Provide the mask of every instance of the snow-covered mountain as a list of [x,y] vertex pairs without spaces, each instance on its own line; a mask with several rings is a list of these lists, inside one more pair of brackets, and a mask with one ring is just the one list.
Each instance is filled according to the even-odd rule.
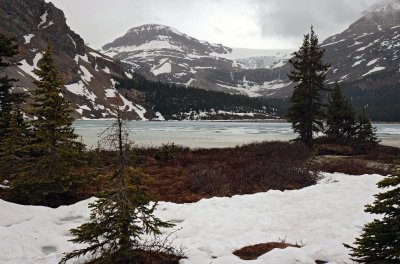
[[127,77],[122,64],[92,49],[84,44],[84,40],[77,34],[71,30],[66,23],[66,19],[63,12],[52,4],[41,0],[0,0],[0,32],[15,36],[19,44],[19,54],[16,59],[20,62],[20,66],[9,69],[7,74],[19,80],[16,84],[19,88],[28,91],[35,88],[31,81],[38,78],[34,72],[49,40],[52,44],[56,65],[61,74],[65,84],[65,97],[71,102],[75,110],[73,114],[73,118],[110,118],[115,116],[116,105],[124,106],[130,119],[143,119],[152,117],[151,113],[146,114],[146,110],[140,105],[141,99],[140,94],[125,92],[121,93],[114,88],[115,83],[113,79]]
[[[243,94],[251,96],[260,96],[282,85],[280,81],[260,77],[259,69],[279,68],[287,59],[291,51],[268,51],[244,49],[234,49],[218,44],[212,44],[205,41],[201,41],[182,33],[171,27],[161,25],[149,24],[130,29],[125,35],[102,47],[102,53],[126,63],[127,67],[148,77],[166,82],[170,82],[212,90]],[[242,54],[250,54],[245,56]]]
[[[172,82],[205,89],[258,96],[289,97],[293,89],[293,84],[288,80],[287,75],[290,71],[290,66],[287,62],[291,55],[292,51],[272,51],[229,48],[222,45],[216,45],[190,37],[170,27],[158,25],[144,25],[130,30],[122,37],[103,47],[103,53],[127,64],[127,68],[141,73],[150,78],[167,82]],[[332,84],[336,81],[341,82],[345,86],[355,89],[384,89],[389,86],[398,85],[400,78],[399,66],[400,62],[400,1],[393,1],[366,13],[346,30],[323,41],[321,45],[326,51],[324,59],[332,65],[327,77],[327,84]]]
[[[385,94],[386,89],[400,86],[400,1],[393,1],[376,9],[367,12],[358,20],[349,26],[345,31],[330,37],[323,41],[321,45],[325,50],[324,60],[332,65],[328,73],[326,83],[331,85],[336,81],[342,84],[345,89],[350,89],[353,91],[359,90],[359,92],[353,92],[353,96],[362,98],[364,90],[380,90],[381,94]],[[292,85],[283,88],[273,96],[280,97],[289,96],[293,88]],[[281,68],[285,75],[290,71],[290,67],[286,66]]]
[[[384,82],[388,82],[399,81],[400,74],[400,1],[399,4],[392,3],[368,13],[353,24],[346,30],[325,40],[321,45],[327,50],[325,60],[332,62],[331,74],[329,75],[328,82],[332,82],[336,80],[349,82],[362,79],[372,79],[376,76],[381,75],[385,75]],[[379,84],[377,82],[373,87],[378,88]]]

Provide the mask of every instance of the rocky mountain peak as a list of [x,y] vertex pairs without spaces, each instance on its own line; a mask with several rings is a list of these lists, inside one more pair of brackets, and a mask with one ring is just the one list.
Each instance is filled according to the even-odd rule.
[[17,89],[21,89],[28,92],[36,88],[32,82],[39,77],[35,74],[48,42],[52,47],[55,64],[65,85],[65,96],[75,110],[73,118],[110,118],[116,115],[116,107],[119,103],[127,112],[127,117],[133,119],[145,119],[144,115],[147,110],[130,100],[139,100],[140,95],[122,95],[115,89],[116,79],[128,76],[121,64],[85,45],[84,40],[67,26],[65,14],[54,5],[43,0],[0,0],[0,32],[15,36],[19,45],[19,53],[16,59],[20,65],[6,70],[9,76],[19,80],[16,84]]
[[164,51],[168,50],[174,52],[185,54],[208,55],[212,53],[223,54],[231,52],[231,49],[220,44],[214,44],[204,41],[200,41],[180,32],[174,28],[162,25],[154,24],[147,24],[129,29],[126,34],[107,44],[102,47],[104,53],[110,56],[114,56],[115,54],[127,52],[135,52],[141,50]]

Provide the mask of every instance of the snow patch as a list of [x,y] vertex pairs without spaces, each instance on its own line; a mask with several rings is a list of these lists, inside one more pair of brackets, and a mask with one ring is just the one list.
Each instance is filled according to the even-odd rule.
[[[315,260],[325,260],[331,263],[350,263],[348,252],[343,243],[352,244],[362,231],[364,225],[377,217],[364,212],[364,205],[373,203],[373,195],[379,192],[376,183],[383,178],[379,175],[364,175],[357,177],[336,173],[323,173],[324,177],[319,184],[298,190],[281,191],[275,190],[256,194],[204,199],[196,203],[178,204],[167,202],[160,202],[155,213],[162,220],[175,222],[177,230],[174,234],[173,246],[177,247],[184,246],[188,258],[180,261],[184,264],[202,264],[206,263],[221,264],[243,264],[247,263],[258,264],[315,263]],[[0,211],[5,212],[0,219],[0,259],[0,263],[15,263],[46,264],[58,263],[65,253],[82,247],[67,240],[71,238],[69,229],[74,228],[88,221],[90,213],[87,204],[95,202],[95,197],[69,206],[62,206],[55,209],[38,206],[24,206],[0,200]],[[274,250],[252,261],[241,260],[232,254],[235,249],[254,244],[275,241],[285,238],[290,243],[302,241],[306,244],[301,248],[289,248],[281,250]],[[170,230],[162,235],[167,236]]]
[[73,44],[76,50],[77,46],[77,45],[74,39],[68,34],[68,36]]
[[39,80],[39,76],[37,76],[34,72],[35,69],[37,69],[38,62],[42,59],[43,55],[42,53],[37,53],[34,58],[33,61],[33,65],[28,64],[25,58],[24,60],[23,60],[19,62],[21,64],[17,66],[26,73],[33,77],[34,79]]
[[47,23],[47,25],[42,27],[44,29],[54,24],[53,20],[52,22],[51,20],[48,25]]
[[25,41],[24,45],[25,44],[29,44],[31,40],[35,35],[33,34],[30,34],[23,36]]
[[77,82],[79,83],[74,83],[69,85],[65,85],[66,89],[72,93],[76,94],[77,95],[82,96],[88,99],[93,102],[95,102],[95,100],[97,97],[95,94],[88,90],[82,81]]
[[171,73],[172,69],[171,63],[168,62],[168,59],[163,59],[160,63],[160,65],[152,69],[151,72],[156,76],[161,74],[170,73]]
[[383,70],[386,68],[384,67],[377,66],[368,72],[362,75],[363,77],[372,73]]
[[371,60],[371,61],[367,63],[367,66],[370,66],[376,63],[379,59],[373,59],[375,60]]
[[84,66],[80,65],[80,69],[83,75],[83,77],[81,74],[82,79],[88,83],[90,82],[93,77],[93,76]]
[[364,59],[362,60],[357,61],[351,66],[354,67],[360,64],[364,61]]
[[105,92],[105,96],[109,98],[113,98],[117,96],[117,92],[115,88],[108,88],[110,89],[106,89]]
[[40,29],[40,27],[46,23],[47,22],[48,10],[46,10],[45,13],[40,16],[41,22],[39,23],[37,28]]
[[159,112],[155,112],[155,116],[157,116],[151,120],[158,121],[165,121],[165,119],[161,113]]
[[130,101],[123,96],[124,95],[119,94],[119,95],[122,100],[124,104],[124,106],[123,107],[129,111],[135,111],[141,119],[142,120],[147,120],[144,115],[146,113],[146,109],[143,107],[137,104],[135,104]]

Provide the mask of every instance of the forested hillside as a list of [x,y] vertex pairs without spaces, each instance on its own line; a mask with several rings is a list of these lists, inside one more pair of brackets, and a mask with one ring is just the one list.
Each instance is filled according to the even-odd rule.
[[220,118],[231,119],[235,116],[250,118],[275,118],[281,114],[279,110],[272,106],[272,102],[264,98],[252,98],[242,95],[233,95],[221,92],[209,91],[179,85],[148,80],[139,74],[133,74],[133,79],[122,79],[118,80],[117,89],[136,90],[144,93],[146,103],[154,106],[154,112],[160,112],[167,119],[195,119],[199,114],[204,119]]

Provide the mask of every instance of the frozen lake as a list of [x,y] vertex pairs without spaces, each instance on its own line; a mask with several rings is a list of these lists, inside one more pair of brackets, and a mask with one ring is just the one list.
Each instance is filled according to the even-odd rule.
[[[273,121],[253,122],[235,122],[211,121],[129,121],[128,125],[131,131],[131,139],[139,146],[158,146],[164,143],[173,143],[186,146],[193,148],[232,147],[238,145],[259,141],[272,140],[289,140],[296,137],[292,131],[290,123]],[[79,120],[74,122],[75,132],[82,136],[83,142],[89,147],[96,146],[99,139],[99,133],[107,128],[113,122],[108,120]],[[380,123],[374,125],[378,129],[377,133],[383,144],[400,147],[400,124],[392,124]]]

